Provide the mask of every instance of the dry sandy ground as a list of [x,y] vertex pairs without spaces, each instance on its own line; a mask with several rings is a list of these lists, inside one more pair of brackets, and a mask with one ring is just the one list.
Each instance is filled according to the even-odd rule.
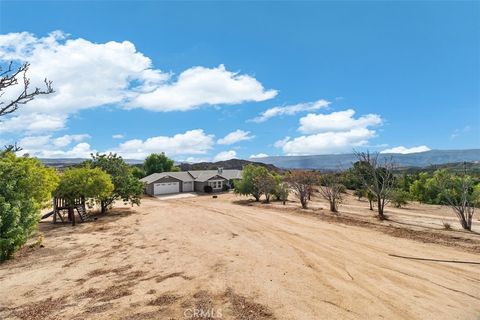
[[[119,207],[107,216],[73,227],[41,223],[40,229],[45,237],[42,248],[26,249],[15,259],[0,265],[0,319],[306,319],[480,319],[480,264],[457,263],[403,259],[393,255],[436,259],[480,262],[480,235],[456,231],[441,231],[441,217],[447,214],[447,209],[416,205],[407,209],[389,209],[390,221],[378,222],[363,203],[349,198],[338,218],[320,209],[326,204],[314,201],[310,211],[296,210],[298,203],[264,205],[250,202],[228,193],[214,199],[210,196],[165,200],[146,198],[138,208]],[[410,226],[414,231],[393,231],[399,226]]]

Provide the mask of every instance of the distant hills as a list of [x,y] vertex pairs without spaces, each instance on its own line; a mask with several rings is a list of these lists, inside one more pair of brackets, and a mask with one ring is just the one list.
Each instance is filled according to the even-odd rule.
[[[480,149],[471,149],[469,150],[433,150],[424,152],[407,154],[380,154],[380,158],[388,158],[392,157],[397,166],[401,168],[418,167],[422,168],[437,165],[448,164],[462,162],[480,162]],[[260,158],[253,158],[252,161],[260,162],[273,165],[280,168],[289,169],[309,169],[332,170],[342,170],[350,168],[353,163],[357,161],[355,154],[339,154],[335,155],[322,155],[300,156],[279,156]]]
[[[201,170],[216,169],[219,167],[226,169],[241,169],[246,165],[251,163],[266,166],[269,170],[280,171],[283,169],[307,169],[330,170],[342,170],[350,168],[353,163],[357,160],[354,154],[339,154],[335,155],[288,156],[279,156],[260,158],[254,158],[249,160],[235,159],[217,162],[185,163],[176,164],[182,171],[191,170]],[[437,166],[455,167],[459,163],[466,161],[472,163],[480,164],[480,149],[471,149],[469,150],[433,150],[419,153],[405,154],[381,154],[380,157],[384,158],[388,158],[392,157],[398,168],[404,169],[415,168],[424,168],[433,169]],[[80,158],[63,158],[61,159],[40,159],[45,165],[61,169],[79,164],[85,160]],[[143,160],[124,159],[128,163],[134,165],[142,164]]]
[[[81,164],[84,161],[88,159],[82,158],[41,158],[40,161],[45,165],[49,167],[54,167],[60,169],[70,167]],[[133,165],[134,164],[142,164],[143,160],[124,159],[129,164]]]
[[230,160],[215,162],[188,163],[182,163],[178,164],[178,165],[182,171],[197,170],[215,170],[220,167],[224,169],[242,169],[245,165],[250,164],[260,165],[265,167],[270,170],[279,172],[281,170],[273,165],[260,162],[251,161],[239,159],[230,159]]

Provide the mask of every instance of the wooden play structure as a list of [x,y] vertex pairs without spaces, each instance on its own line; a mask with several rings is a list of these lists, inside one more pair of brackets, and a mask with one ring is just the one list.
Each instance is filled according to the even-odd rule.
[[78,214],[82,223],[91,219],[86,211],[85,198],[75,199],[71,205],[69,200],[61,198],[55,197],[53,199],[53,211],[50,212],[41,217],[44,219],[50,216],[53,216],[53,223],[61,222],[62,223],[71,222],[74,226],[76,221],[75,216],[75,210]]

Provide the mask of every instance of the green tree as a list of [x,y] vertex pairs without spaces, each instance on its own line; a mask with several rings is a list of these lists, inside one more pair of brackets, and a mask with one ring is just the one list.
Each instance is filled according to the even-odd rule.
[[447,203],[452,209],[456,215],[463,229],[471,231],[475,206],[479,204],[480,200],[478,197],[478,190],[474,183],[474,179],[466,173],[466,166],[463,173],[457,175],[443,170],[437,170],[432,178],[437,180],[441,190],[440,195],[441,199]]
[[266,200],[265,202],[268,203],[270,202],[270,197],[275,191],[277,185],[277,181],[274,176],[274,175],[269,172],[265,167],[259,167],[254,171],[253,182],[254,189],[258,190],[259,193],[264,195]]
[[432,176],[426,172],[419,173],[417,178],[412,182],[409,188],[411,196],[416,200],[424,203],[433,204],[442,204],[442,200],[440,196],[439,198],[440,190],[439,180],[443,174],[444,175],[446,171],[444,170],[442,171],[438,170],[434,174],[434,176]]
[[38,159],[27,157],[17,157],[13,152],[0,152],[0,261],[10,258],[18,248],[25,244],[28,238],[36,229],[40,216],[40,208],[45,207],[58,183],[58,176],[55,170],[50,168],[46,168]]
[[140,179],[146,176],[145,169],[144,171],[143,166],[141,167],[135,165],[131,167],[132,171],[132,174],[138,179]]
[[92,160],[87,160],[87,165],[95,168],[99,168],[110,175],[114,186],[113,192],[108,197],[99,198],[102,213],[104,213],[113,205],[115,201],[120,199],[126,203],[140,205],[140,198],[143,192],[143,183],[134,176],[132,167],[129,166],[120,156],[111,153],[107,154],[98,154],[92,156]]
[[259,175],[261,171],[266,170],[265,168],[251,164],[244,166],[242,174],[242,179],[235,182],[235,193],[248,196],[248,195],[252,195],[256,201],[259,201],[262,194],[262,191],[258,189],[258,185],[255,185],[254,178]]
[[408,204],[409,197],[409,193],[405,191],[402,189],[396,189],[394,190],[393,190],[390,196],[392,204],[397,208],[400,208]]
[[168,172],[175,171],[179,171],[179,168],[174,166],[174,161],[170,159],[163,153],[155,153],[151,154],[145,159],[144,164],[144,169],[147,176],[154,173]]
[[[61,177],[60,182],[55,192],[55,196],[66,199],[72,205],[71,209],[73,213],[73,204],[75,199],[94,199],[98,201],[104,199],[111,197],[114,190],[114,186],[110,175],[99,168],[79,167],[81,168],[73,168],[65,170]],[[73,216],[72,224],[75,224],[75,219]]]

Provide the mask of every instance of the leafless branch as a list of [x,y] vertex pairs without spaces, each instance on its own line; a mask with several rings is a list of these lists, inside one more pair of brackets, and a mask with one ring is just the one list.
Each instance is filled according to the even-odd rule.
[[0,90],[1,91],[0,97],[4,95],[4,91],[6,88],[15,86],[19,84],[19,79],[21,76],[23,87],[21,93],[12,100],[8,101],[0,101],[0,117],[15,112],[19,107],[19,106],[27,103],[32,100],[37,96],[50,94],[54,92],[51,81],[44,78],[45,88],[41,89],[37,87],[33,90],[29,90],[30,84],[30,79],[26,76],[30,65],[29,63],[25,63],[14,71],[12,61],[6,70],[0,72]]

